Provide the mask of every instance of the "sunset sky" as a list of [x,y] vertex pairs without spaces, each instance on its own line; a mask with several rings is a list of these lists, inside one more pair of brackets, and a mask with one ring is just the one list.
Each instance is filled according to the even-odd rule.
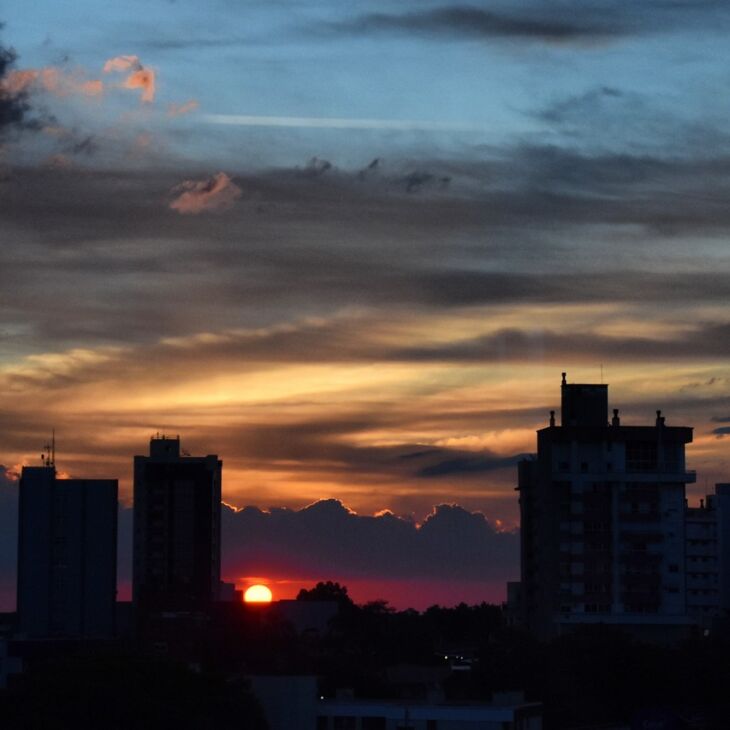
[[[217,453],[224,461],[224,501],[243,513],[228,512],[228,579],[302,580],[335,579],[366,587],[355,598],[387,597],[402,605],[437,600],[500,600],[503,580],[517,575],[515,465],[558,404],[561,370],[574,382],[605,382],[624,423],[648,424],[661,407],[669,424],[695,427],[688,464],[699,471],[691,501],[730,477],[730,259],[729,6],[710,0],[500,2],[464,5],[426,0],[340,2],[133,0],[122,3],[5,0],[0,45],[18,57],[0,56],[0,504],[11,504],[19,465],[36,463],[43,444],[56,428],[59,470],[74,476],[118,477],[124,506],[130,505],[132,454],[145,452],[152,433],[178,434],[191,454]],[[383,555],[365,559],[387,531],[397,567]],[[471,555],[479,556],[469,574],[453,569]],[[291,544],[292,524],[312,540]],[[326,545],[315,537],[324,534],[349,535]],[[0,565],[0,584],[9,581],[9,559]]]

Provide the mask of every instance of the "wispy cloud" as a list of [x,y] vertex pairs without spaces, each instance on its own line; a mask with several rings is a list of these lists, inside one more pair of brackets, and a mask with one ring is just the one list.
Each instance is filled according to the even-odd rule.
[[476,132],[485,130],[482,125],[422,120],[411,120],[362,118],[302,117],[224,114],[206,114],[201,117],[203,121],[214,124],[234,126],[265,127],[356,130],[413,131],[448,132]]

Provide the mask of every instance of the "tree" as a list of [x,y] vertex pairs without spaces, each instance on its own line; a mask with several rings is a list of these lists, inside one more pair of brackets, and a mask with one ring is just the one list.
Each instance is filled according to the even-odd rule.
[[301,589],[297,596],[297,601],[330,601],[337,602],[340,608],[349,608],[355,605],[348,593],[348,589],[344,586],[336,582],[327,581],[325,582],[319,582],[311,589]]

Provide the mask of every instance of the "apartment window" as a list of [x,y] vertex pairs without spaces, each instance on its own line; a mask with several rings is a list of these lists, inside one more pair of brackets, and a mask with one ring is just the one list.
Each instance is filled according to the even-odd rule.
[[628,471],[655,471],[658,465],[657,452],[657,442],[626,442],[626,466]]

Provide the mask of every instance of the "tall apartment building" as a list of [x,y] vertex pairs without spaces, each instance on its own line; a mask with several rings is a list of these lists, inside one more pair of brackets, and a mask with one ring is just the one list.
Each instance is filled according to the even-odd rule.
[[221,531],[221,485],[222,463],[216,455],[197,457],[181,455],[179,438],[159,436],[151,438],[149,456],[134,456],[134,524],[133,599],[136,606],[144,612],[165,611],[204,611],[218,596],[220,577]]
[[707,495],[697,507],[686,507],[686,548],[685,552],[686,572],[687,611],[703,628],[711,628],[713,620],[724,616],[730,608],[730,484],[717,484],[715,494]]
[[685,486],[696,478],[685,466],[685,446],[692,441],[692,428],[667,426],[659,410],[653,425],[637,426],[622,425],[617,408],[608,422],[608,385],[568,383],[562,374],[560,425],[551,411],[549,426],[537,431],[537,456],[519,463],[519,494],[521,518],[521,620],[537,635],[547,639],[578,623],[613,623],[628,626],[686,626],[685,543]]
[[116,593],[118,480],[76,479],[58,479],[54,465],[50,462],[42,467],[23,467],[20,483],[17,589],[19,632],[30,638],[108,638],[114,635]]

